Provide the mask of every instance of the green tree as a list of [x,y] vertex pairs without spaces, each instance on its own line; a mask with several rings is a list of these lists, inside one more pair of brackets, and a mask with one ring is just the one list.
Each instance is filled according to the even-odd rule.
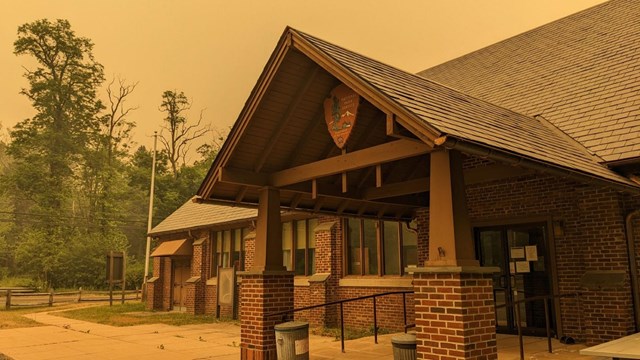
[[14,54],[19,55],[27,55],[36,60],[37,66],[33,69],[27,69],[25,73],[30,88],[24,88],[21,92],[29,98],[36,112],[32,118],[21,121],[11,133],[12,141],[9,149],[17,164],[19,176],[27,181],[17,181],[20,188],[41,207],[54,211],[60,211],[71,194],[70,181],[76,166],[83,161],[83,155],[92,136],[99,128],[98,114],[104,107],[95,94],[97,89],[104,79],[102,66],[94,60],[92,52],[93,44],[89,39],[76,36],[67,20],[58,20],[54,22],[44,19],[22,25],[18,29],[18,37],[14,44]]

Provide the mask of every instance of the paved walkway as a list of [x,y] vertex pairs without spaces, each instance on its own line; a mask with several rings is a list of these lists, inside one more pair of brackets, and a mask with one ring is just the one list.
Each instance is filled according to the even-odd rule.
[[[79,359],[133,359],[137,360],[156,359],[191,359],[239,360],[239,326],[227,323],[174,326],[160,324],[123,327],[116,327],[59,317],[52,313],[37,313],[25,315],[47,326],[0,330],[0,360],[3,354],[16,360]],[[348,341],[345,343],[346,353],[340,352],[340,343],[332,338],[310,335],[311,360],[345,359],[393,359],[391,341],[392,335],[379,335],[379,344],[375,345],[371,337]],[[575,359],[587,360],[604,359],[578,355],[578,351],[585,347],[581,345],[566,346],[554,340],[554,354],[546,353],[546,338],[525,338],[526,359],[552,359],[556,360]],[[498,335],[499,360],[519,360],[518,340],[515,336]]]

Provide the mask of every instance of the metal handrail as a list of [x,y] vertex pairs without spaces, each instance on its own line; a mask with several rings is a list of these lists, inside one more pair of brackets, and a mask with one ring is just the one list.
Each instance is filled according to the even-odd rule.
[[[344,347],[344,319],[343,304],[349,302],[357,301],[372,298],[373,300],[373,310],[374,332],[374,343],[378,343],[377,311],[376,298],[391,295],[402,294],[403,300],[403,312],[404,330],[406,334],[408,328],[416,326],[413,324],[407,325],[406,294],[413,294],[414,290],[405,290],[401,291],[393,291],[369,295],[353,298],[335,301],[288,310],[268,314],[267,317],[273,317],[275,316],[292,314],[296,312],[302,311],[339,304],[340,306],[340,315],[341,345],[341,349],[343,353],[345,352]],[[282,320],[287,321],[287,316],[284,316]]]
[[573,297],[578,298],[581,294],[577,292],[575,293],[553,295],[543,295],[526,298],[512,302],[506,302],[503,304],[495,305],[495,309],[510,307],[515,310],[516,324],[519,339],[520,359],[524,360],[524,348],[521,324],[520,304],[530,302],[542,300],[544,302],[545,322],[548,346],[548,352],[552,353],[551,329],[550,325],[549,308],[548,301],[558,298],[564,298]]

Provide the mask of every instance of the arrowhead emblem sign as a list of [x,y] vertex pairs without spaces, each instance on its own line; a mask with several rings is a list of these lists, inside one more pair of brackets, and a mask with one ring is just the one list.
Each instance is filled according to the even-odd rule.
[[335,143],[341,149],[343,149],[355,125],[356,121],[358,108],[360,101],[360,96],[350,88],[344,84],[340,84],[331,91],[328,98],[324,102],[324,107],[325,119],[329,132]]

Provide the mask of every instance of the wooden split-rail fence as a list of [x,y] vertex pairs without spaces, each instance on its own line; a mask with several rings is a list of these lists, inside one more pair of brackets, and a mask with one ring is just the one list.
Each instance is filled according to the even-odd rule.
[[25,288],[0,288],[0,305],[3,297],[6,311],[16,307],[25,307],[52,306],[56,304],[90,302],[110,302],[110,305],[115,300],[120,300],[122,304],[126,301],[136,300],[140,301],[141,291],[139,289],[114,292],[106,291],[96,291],[84,290],[80,288],[76,291],[55,292],[52,288],[47,292],[35,292],[34,290]]

